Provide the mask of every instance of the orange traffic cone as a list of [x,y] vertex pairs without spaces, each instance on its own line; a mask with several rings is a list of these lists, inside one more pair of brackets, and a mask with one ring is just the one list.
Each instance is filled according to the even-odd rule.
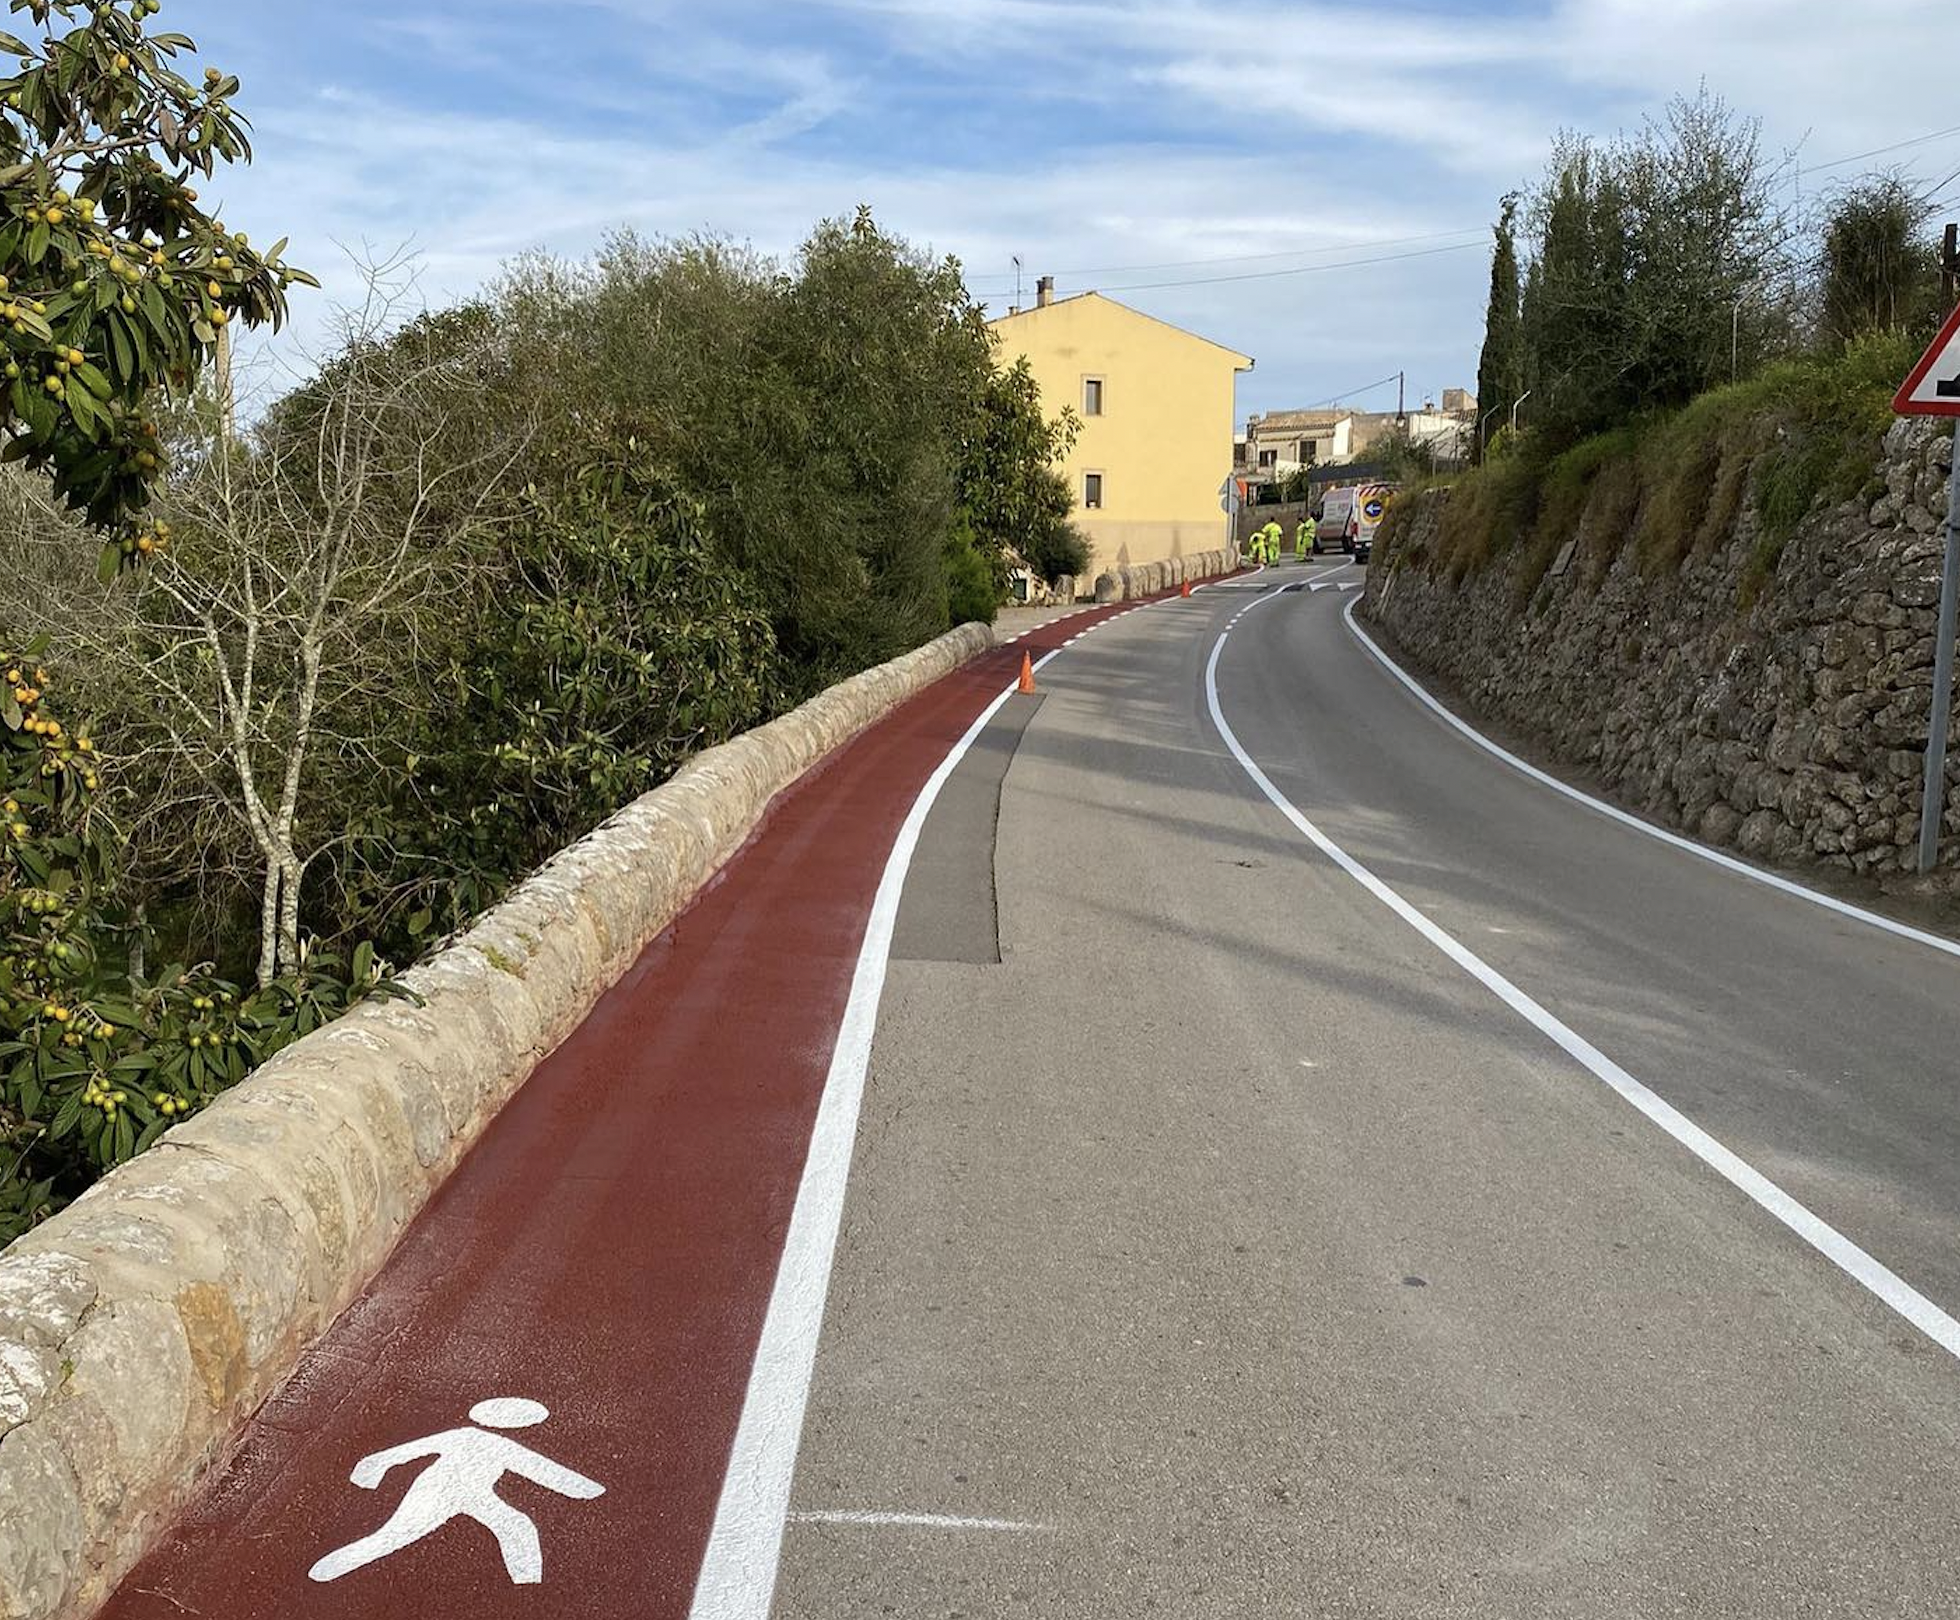
[[1034,677],[1031,655],[1025,651],[1017,688],[1020,694],[1033,694],[1037,690]]
[[1181,594],[1181,598],[1189,598],[1192,594],[1192,588],[1190,582],[1187,580],[1182,583]]

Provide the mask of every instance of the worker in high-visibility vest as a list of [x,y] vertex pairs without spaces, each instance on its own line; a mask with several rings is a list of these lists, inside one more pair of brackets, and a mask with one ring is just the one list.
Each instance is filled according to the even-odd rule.
[[1264,530],[1266,559],[1269,565],[1276,564],[1279,559],[1283,532],[1278,522],[1269,520]]
[[1260,566],[1263,561],[1263,530],[1256,529],[1245,538],[1242,548],[1242,564],[1246,566]]
[[1312,550],[1316,526],[1310,516],[1304,516],[1296,527],[1294,536],[1296,559],[1305,560]]

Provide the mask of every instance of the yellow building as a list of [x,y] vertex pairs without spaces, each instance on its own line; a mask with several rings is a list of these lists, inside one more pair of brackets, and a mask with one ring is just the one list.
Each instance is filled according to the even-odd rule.
[[1036,306],[993,321],[1006,363],[1025,355],[1051,417],[1069,406],[1082,421],[1081,431],[1063,469],[1075,494],[1077,523],[1095,547],[1092,574],[1112,566],[1142,564],[1229,545],[1229,522],[1221,506],[1221,490],[1234,471],[1235,377],[1253,366],[1252,359],[1094,293],[1053,300],[1050,280],[1043,277]]

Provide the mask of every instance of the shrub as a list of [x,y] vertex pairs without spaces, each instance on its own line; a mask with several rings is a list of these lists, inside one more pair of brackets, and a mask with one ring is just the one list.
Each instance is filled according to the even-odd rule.
[[1028,536],[1028,548],[1023,553],[1030,566],[1043,581],[1050,582],[1065,575],[1079,578],[1089,570],[1093,553],[1088,537],[1068,518],[1068,489],[1058,476],[1063,502],[1061,512],[1046,519]]
[[996,569],[980,548],[969,525],[958,523],[947,542],[948,618],[954,626],[972,622],[991,624],[996,617],[1001,599],[1001,589]]
[[116,835],[98,804],[104,766],[88,731],[60,719],[41,645],[30,645],[4,661],[6,684],[0,696],[0,813],[5,817],[0,889],[0,1244],[56,1208],[103,1170],[130,1157],[276,1052],[369,994],[399,994],[370,950],[358,950],[351,965],[317,953],[294,970],[246,994],[205,966],[174,965],[147,977],[136,965],[148,944],[143,928],[117,906]]

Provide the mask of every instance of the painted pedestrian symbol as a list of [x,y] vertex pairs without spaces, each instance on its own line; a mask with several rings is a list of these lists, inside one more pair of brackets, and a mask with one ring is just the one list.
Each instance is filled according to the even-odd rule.
[[550,1414],[542,1404],[521,1398],[493,1398],[476,1403],[468,1413],[474,1427],[461,1427],[371,1454],[354,1466],[350,1482],[364,1489],[375,1490],[392,1467],[426,1457],[434,1459],[411,1484],[392,1517],[376,1531],[319,1559],[308,1573],[315,1582],[329,1582],[408,1547],[457,1518],[467,1518],[490,1530],[497,1540],[509,1578],[515,1585],[536,1584],[542,1580],[542,1555],[537,1529],[530,1518],[495,1495],[495,1485],[511,1474],[570,1498],[585,1500],[602,1496],[605,1487],[492,1430],[527,1428],[543,1422]]

